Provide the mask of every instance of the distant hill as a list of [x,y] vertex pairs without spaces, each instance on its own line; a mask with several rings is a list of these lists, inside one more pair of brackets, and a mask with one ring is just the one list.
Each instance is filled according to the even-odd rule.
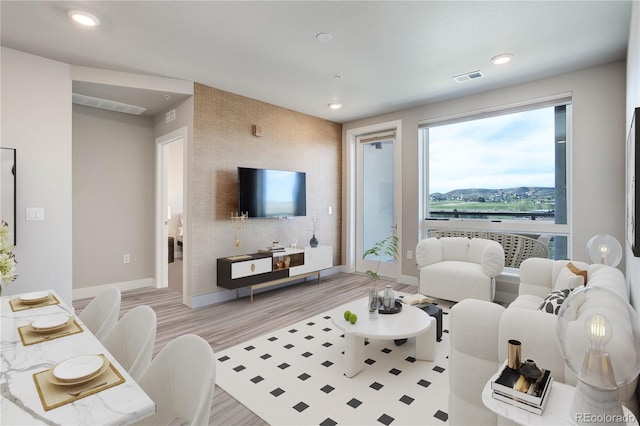
[[491,200],[511,198],[524,198],[553,199],[555,196],[555,188],[543,187],[515,187],[513,188],[494,189],[480,188],[458,189],[450,191],[446,193],[434,193],[430,194],[431,199],[436,200]]

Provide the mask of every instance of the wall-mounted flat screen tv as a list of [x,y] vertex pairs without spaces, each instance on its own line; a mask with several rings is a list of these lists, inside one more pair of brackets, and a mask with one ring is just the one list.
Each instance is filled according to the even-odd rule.
[[302,172],[264,169],[238,167],[238,214],[247,213],[249,218],[274,218],[300,216],[306,216],[306,174]]

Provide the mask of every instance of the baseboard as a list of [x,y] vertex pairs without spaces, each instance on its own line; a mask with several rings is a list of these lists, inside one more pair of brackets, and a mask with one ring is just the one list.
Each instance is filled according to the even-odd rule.
[[404,275],[400,275],[400,276],[397,281],[398,283],[417,286],[419,285],[418,277]]
[[[249,297],[250,293],[250,289],[248,287],[244,287],[237,290],[223,290],[216,292],[198,296],[192,297],[190,307],[197,308],[239,298]],[[314,281],[318,279],[315,275],[298,280],[294,280],[262,289],[258,289],[254,291],[254,297],[266,291],[298,284],[308,281]],[[319,273],[321,278],[333,275],[342,272],[342,266],[337,266],[329,269],[323,270]]]
[[122,291],[137,289],[154,286],[155,282],[154,278],[145,278],[145,279],[102,285],[98,286],[86,287],[72,290],[72,300],[77,300],[87,298],[92,298],[96,296],[106,289],[112,287],[118,287]]

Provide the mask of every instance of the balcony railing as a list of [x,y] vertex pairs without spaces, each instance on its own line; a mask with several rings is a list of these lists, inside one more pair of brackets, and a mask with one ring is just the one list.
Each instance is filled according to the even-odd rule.
[[430,210],[428,219],[470,218],[498,220],[502,218],[516,218],[534,220],[540,219],[545,220],[553,219],[555,216],[555,211],[533,211],[521,212],[499,211],[459,211],[455,209],[453,210]]

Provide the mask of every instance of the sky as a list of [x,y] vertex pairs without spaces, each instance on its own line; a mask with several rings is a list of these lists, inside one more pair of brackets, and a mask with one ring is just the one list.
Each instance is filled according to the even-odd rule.
[[523,186],[554,187],[555,183],[554,134],[554,107],[549,107],[535,110],[429,128],[429,193],[444,193],[457,189],[478,188],[497,189]]

